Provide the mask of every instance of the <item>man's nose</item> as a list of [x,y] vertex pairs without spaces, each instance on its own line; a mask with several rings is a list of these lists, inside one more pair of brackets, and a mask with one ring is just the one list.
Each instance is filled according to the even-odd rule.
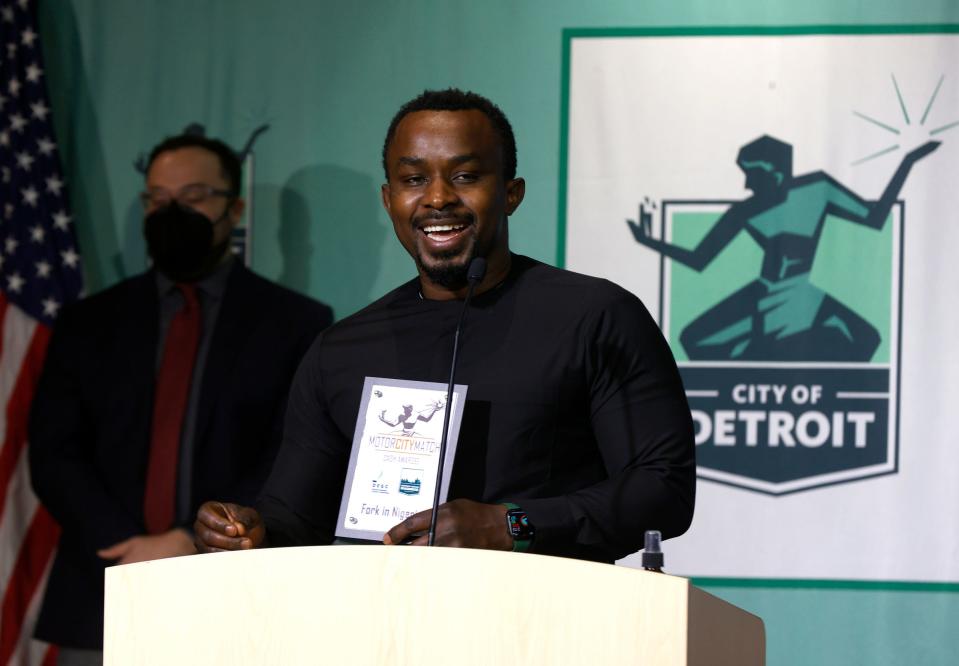
[[449,181],[443,178],[435,178],[430,180],[425,195],[425,202],[428,207],[438,210],[441,210],[458,201],[459,197]]

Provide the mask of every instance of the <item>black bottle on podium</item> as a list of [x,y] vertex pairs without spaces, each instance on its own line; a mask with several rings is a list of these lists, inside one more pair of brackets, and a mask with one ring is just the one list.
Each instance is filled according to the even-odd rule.
[[642,568],[647,571],[662,573],[664,561],[664,556],[661,547],[661,533],[656,530],[646,530],[644,548],[642,555]]

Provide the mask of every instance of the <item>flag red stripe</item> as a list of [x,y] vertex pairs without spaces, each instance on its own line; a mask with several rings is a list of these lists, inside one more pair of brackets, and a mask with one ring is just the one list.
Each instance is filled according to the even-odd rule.
[[0,664],[7,664],[16,649],[19,642],[26,611],[43,578],[47,564],[56,545],[59,534],[59,527],[50,515],[43,507],[39,507],[32,520],[17,559],[9,585],[5,592],[0,610]]
[[[8,301],[4,292],[0,291],[0,331],[2,331],[6,318]],[[3,353],[3,339],[1,334],[0,337],[0,357]]]
[[30,405],[42,366],[50,334],[49,327],[37,324],[22,364],[12,393],[6,406],[7,430],[0,455],[0,516],[3,516],[9,486],[20,456],[27,442],[27,424]]
[[[0,582],[4,589],[0,617],[0,664],[7,664],[13,654],[25,648],[21,641],[28,609],[41,584],[59,535],[59,528],[46,510],[39,506],[29,521],[29,526],[20,544],[7,544],[5,556],[17,555],[9,579]],[[6,430],[0,456],[0,516],[7,520],[14,518],[4,514],[11,484],[18,469],[18,464],[27,444],[27,425],[30,405],[40,373],[50,335],[50,328],[36,324],[19,366],[12,391],[5,406]],[[3,317],[0,322],[5,325],[14,325],[7,319],[11,312],[4,297],[0,301]],[[27,484],[27,479],[20,479],[20,483]]]
[[41,666],[56,666],[58,654],[58,650],[57,646],[51,645],[47,649],[41,662]]

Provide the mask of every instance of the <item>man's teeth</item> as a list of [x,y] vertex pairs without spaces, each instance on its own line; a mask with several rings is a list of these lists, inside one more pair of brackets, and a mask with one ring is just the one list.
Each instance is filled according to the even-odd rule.
[[451,231],[457,231],[463,229],[467,225],[461,224],[447,224],[443,225],[435,225],[427,226],[423,228],[424,232],[428,234],[436,232]]

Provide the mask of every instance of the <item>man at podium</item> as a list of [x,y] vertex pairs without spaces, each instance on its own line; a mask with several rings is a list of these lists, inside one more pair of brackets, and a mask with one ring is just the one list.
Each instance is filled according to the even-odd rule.
[[[520,550],[609,562],[641,549],[645,530],[658,528],[666,537],[684,533],[692,519],[695,484],[693,427],[676,364],[657,326],[636,297],[608,281],[564,271],[510,252],[508,219],[524,199],[525,181],[516,176],[516,144],[510,124],[497,106],[477,94],[451,89],[426,92],[404,105],[392,120],[384,143],[382,201],[399,240],[414,260],[419,276],[320,334],[299,368],[290,395],[282,447],[256,508],[207,501],[198,512],[194,533],[200,552],[272,546],[323,544],[332,542],[365,376],[445,383],[449,377],[453,336],[467,290],[467,270],[475,256],[485,258],[488,268],[477,286],[461,336],[456,381],[469,387],[447,502],[439,506],[436,545]],[[399,522],[382,536],[385,544],[424,544],[432,513],[427,510]]]

